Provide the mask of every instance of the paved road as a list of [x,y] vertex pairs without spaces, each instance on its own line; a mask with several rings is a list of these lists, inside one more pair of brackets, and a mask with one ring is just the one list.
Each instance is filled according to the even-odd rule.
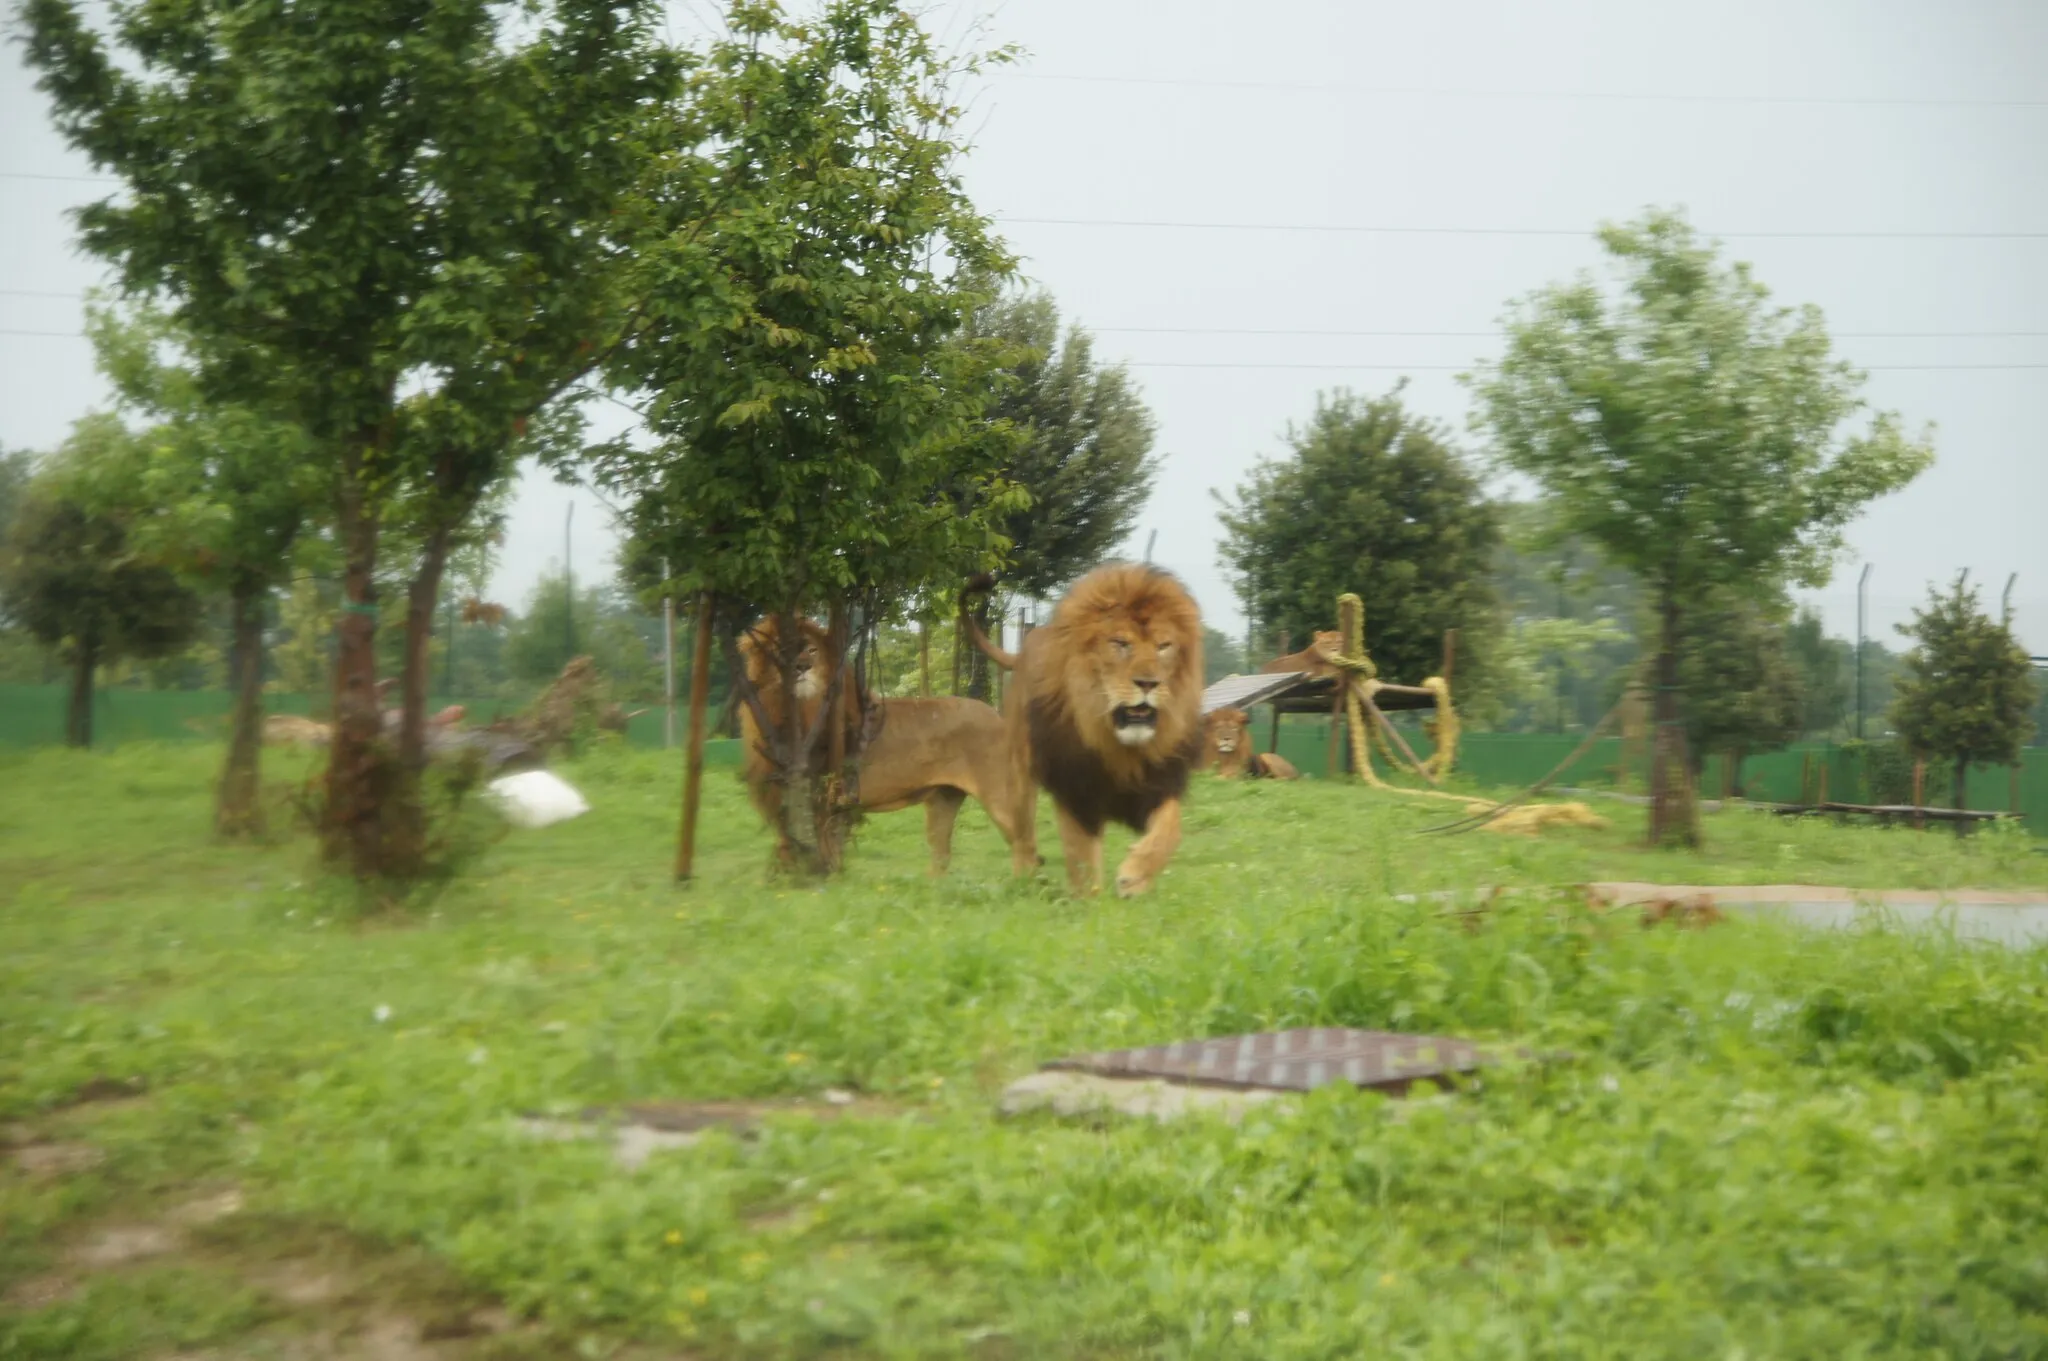
[[1711,898],[1722,910],[1780,914],[1807,925],[1848,928],[1875,916],[1907,926],[1952,925],[1958,936],[2017,946],[2048,944],[2048,890],[1862,890],[1813,885],[1664,885],[1630,882],[1608,882],[1588,886],[1621,905],[1664,899]]

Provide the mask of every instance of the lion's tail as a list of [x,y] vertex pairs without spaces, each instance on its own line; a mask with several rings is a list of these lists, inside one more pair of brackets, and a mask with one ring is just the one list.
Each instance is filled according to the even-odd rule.
[[984,574],[970,579],[960,597],[959,619],[962,630],[981,652],[997,665],[1007,670],[1014,670],[1017,665],[1017,656],[1002,649],[988,638],[967,607],[969,600],[975,596],[985,594],[993,589],[994,577]]

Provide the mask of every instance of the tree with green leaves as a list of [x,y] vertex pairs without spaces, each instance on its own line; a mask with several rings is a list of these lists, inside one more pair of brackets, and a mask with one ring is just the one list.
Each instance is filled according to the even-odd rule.
[[25,499],[35,469],[35,455],[28,450],[0,451],[0,543],[5,543],[16,513]]
[[1620,286],[1612,291],[1588,275],[1524,298],[1508,317],[1505,353],[1465,378],[1476,399],[1474,427],[1489,432],[1500,466],[1533,479],[1555,504],[1565,528],[1597,544],[1612,561],[1638,574],[1654,612],[1657,634],[1650,840],[1698,844],[1699,828],[1684,740],[1680,664],[1686,616],[1720,590],[1769,599],[1791,584],[1823,584],[1842,546],[1843,529],[1869,501],[1904,486],[1933,460],[1930,443],[1905,436],[1895,415],[1879,413],[1860,434],[1842,429],[1860,409],[1861,373],[1835,358],[1818,308],[1776,308],[1746,264],[1724,265],[1678,213],[1655,211],[1633,224],[1600,229]]
[[1461,685],[1461,707],[1477,721],[1491,715],[1509,731],[1588,729],[1615,705],[1639,659],[1642,592],[1632,574],[1610,562],[1595,544],[1562,528],[1555,508],[1542,500],[1502,503],[1503,540],[1495,575],[1511,624],[1500,645],[1501,664],[1489,689],[1476,693]]
[[[681,63],[656,40],[661,10],[649,0],[555,0],[529,7],[502,0],[336,0],[316,6],[249,7],[234,0],[114,4],[105,34],[94,30],[76,0],[25,0],[26,52],[66,137],[124,190],[79,211],[82,245],[117,267],[123,291],[157,301],[178,330],[208,398],[271,409],[303,429],[328,489],[342,577],[323,841],[329,856],[366,880],[420,872],[425,653],[444,551],[477,502],[507,471],[526,424],[597,366],[632,323],[619,283],[632,264],[630,195],[665,148],[644,136],[649,114],[673,100]],[[383,742],[375,653],[380,532],[396,503],[411,496],[425,551],[411,575],[404,730],[395,756]]]
[[[980,596],[970,606],[986,634],[1003,610],[1003,598],[1051,599],[1080,574],[1095,566],[1130,533],[1152,490],[1160,464],[1154,454],[1155,422],[1123,365],[1097,363],[1092,335],[1075,323],[1062,330],[1055,300],[1044,291],[998,298],[977,310],[967,336],[1004,342],[1017,357],[1006,367],[1009,379],[987,415],[993,425],[1015,431],[1002,475],[1029,494],[1029,504],[1006,515],[998,528],[1010,544],[999,592]],[[977,650],[970,653],[970,695],[987,697],[989,661]]]
[[1809,607],[1801,607],[1786,630],[1785,643],[1793,667],[1799,674],[1804,701],[1800,725],[1802,734],[1828,734],[1834,731],[1850,710],[1854,660],[1854,643],[1826,635],[1820,615]]
[[273,593],[290,579],[302,534],[316,526],[327,493],[302,429],[250,406],[208,401],[190,369],[179,362],[179,335],[163,316],[145,307],[123,316],[97,303],[89,307],[87,325],[99,368],[115,390],[118,416],[137,416],[154,423],[108,448],[113,456],[79,463],[73,469],[74,494],[124,519],[134,546],[176,570],[203,593],[226,598],[230,615],[229,682],[233,697],[228,752],[216,794],[216,828],[224,837],[254,835],[264,828],[260,799],[265,621]]
[[1439,424],[1408,411],[1401,397],[1405,380],[1384,396],[1361,398],[1345,391],[1320,399],[1306,429],[1288,430],[1289,456],[1263,461],[1222,507],[1223,556],[1257,637],[1285,633],[1303,647],[1316,631],[1335,628],[1337,597],[1351,591],[1365,601],[1365,645],[1382,678],[1414,683],[1440,671],[1446,631],[1459,629],[1456,669],[1459,689],[1484,687],[1502,622],[1492,567],[1501,542],[1499,512]]
[[1807,700],[1801,677],[1787,645],[1786,602],[1761,600],[1743,593],[1719,590],[1686,612],[1678,677],[1687,700],[1684,711],[1690,779],[1696,782],[1708,755],[1721,752],[1731,761],[1734,794],[1742,795],[1742,769],[1748,756],[1782,748],[1800,735]]
[[[959,113],[945,89],[959,74],[909,12],[883,0],[832,0],[812,21],[793,21],[766,4],[734,10],[732,36],[712,46],[699,104],[719,190],[709,203],[687,185],[673,203],[673,231],[644,257],[647,328],[614,367],[617,381],[649,393],[649,443],[618,441],[593,457],[596,480],[623,499],[625,527],[642,586],[665,560],[680,598],[714,598],[742,702],[759,706],[738,665],[735,632],[761,614],[774,615],[784,645],[782,724],[755,708],[781,778],[811,796],[783,800],[792,839],[811,870],[836,867],[851,807],[838,793],[855,775],[859,733],[844,722],[844,687],[864,696],[864,657],[874,630],[921,594],[934,599],[997,560],[1003,518],[1020,504],[1000,478],[1003,449],[984,429],[1002,349],[995,341],[957,342],[961,330],[1011,263],[958,184]],[[798,617],[822,613],[839,666],[817,723],[805,728],[793,694]],[[715,244],[717,270],[704,269],[705,243]]]
[[44,646],[57,650],[72,671],[65,739],[73,747],[91,746],[95,672],[115,659],[161,656],[185,646],[201,624],[201,600],[169,567],[137,552],[124,519],[73,494],[66,478],[74,462],[105,458],[107,448],[133,438],[111,417],[97,416],[82,420],[53,465],[38,475],[15,513],[9,537],[0,553],[0,604],[7,616]]
[[1943,759],[1953,764],[1952,801],[1958,810],[1967,806],[1967,775],[1970,764],[2013,764],[2031,733],[2035,688],[2029,656],[2012,633],[2010,617],[1994,620],[1982,609],[1977,588],[1967,584],[1963,573],[1946,593],[1930,588],[1929,599],[1899,631],[1916,644],[1905,656],[1891,711],[1892,721],[1903,743],[1918,759]]
[[640,702],[660,693],[661,678],[658,660],[635,619],[610,585],[582,584],[570,598],[570,583],[565,573],[545,574],[536,584],[523,611],[507,624],[503,658],[511,678],[538,685],[552,681],[575,655],[588,655],[618,695]]
[[1242,674],[1249,669],[1241,645],[1237,640],[1206,624],[1203,629],[1203,651],[1206,685],[1231,675]]
[[1515,619],[1500,639],[1492,683],[1476,703],[1467,698],[1460,706],[1468,718],[1484,720],[1490,717],[1502,719],[1514,730],[1532,731],[1545,728],[1562,732],[1574,722],[1583,721],[1575,711],[1567,713],[1568,693],[1583,693],[1591,679],[1618,676],[1626,666],[1613,660],[1617,648],[1627,657],[1633,646],[1630,636],[1613,617],[1569,618],[1548,615]]

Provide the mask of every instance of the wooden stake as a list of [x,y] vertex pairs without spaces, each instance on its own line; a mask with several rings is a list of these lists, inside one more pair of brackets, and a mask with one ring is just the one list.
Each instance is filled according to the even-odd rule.
[[1925,763],[1924,759],[1916,759],[1913,766],[1912,783],[1912,801],[1916,810],[1915,819],[1915,827],[1924,831],[1924,818],[1919,815],[1917,810],[1925,806],[1924,789]]
[[1443,658],[1440,674],[1447,686],[1452,682],[1459,630],[1454,627],[1446,630],[1443,645]]
[[920,621],[919,632],[920,696],[926,698],[931,696],[929,621]]
[[693,875],[695,836],[700,806],[712,627],[712,595],[705,591],[700,597],[693,635],[683,808],[675,866],[675,877],[679,882],[688,881]]
[[1436,778],[1418,758],[1386,714],[1370,699],[1362,695],[1364,707],[1378,723],[1385,734],[1411,766],[1434,787],[1440,787]]

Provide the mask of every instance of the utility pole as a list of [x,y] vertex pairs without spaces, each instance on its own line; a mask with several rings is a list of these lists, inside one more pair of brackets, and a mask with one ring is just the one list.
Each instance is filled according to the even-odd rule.
[[1148,564],[1152,562],[1153,549],[1156,542],[1157,531],[1155,527],[1149,534],[1144,561]]
[[571,563],[572,532],[574,504],[572,499],[566,507],[564,541],[565,600],[565,636],[569,658],[573,659],[575,655],[574,602],[573,571]]
[[2012,592],[2016,583],[2018,573],[2015,571],[2009,575],[2008,581],[2001,595],[2001,622],[2009,627],[2012,617],[2012,610],[2010,601]]
[[1855,656],[1856,734],[1858,742],[1864,739],[1864,714],[1865,710],[1864,665],[1866,618],[1867,586],[1873,564],[1867,562],[1860,575],[1857,591],[1857,636]]

